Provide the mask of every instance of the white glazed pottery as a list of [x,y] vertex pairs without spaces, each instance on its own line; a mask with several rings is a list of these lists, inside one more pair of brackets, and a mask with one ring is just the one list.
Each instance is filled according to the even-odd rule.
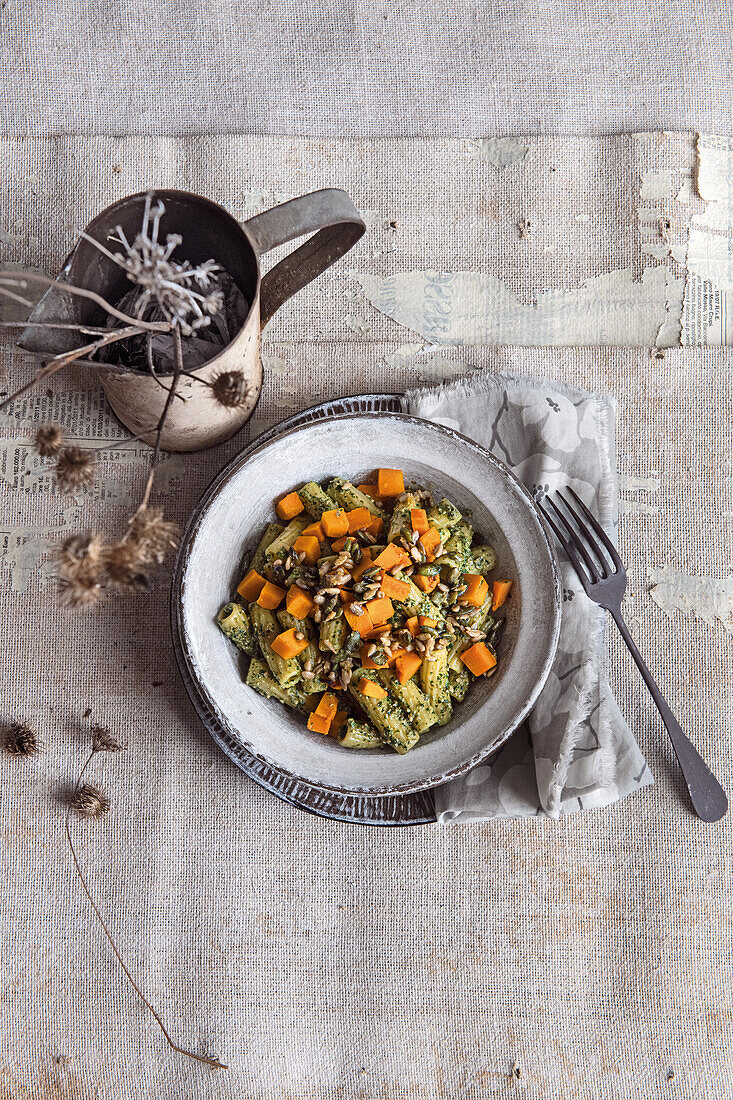
[[[378,413],[336,417],[295,428],[260,447],[219,481],[182,545],[178,569],[180,576],[180,635],[186,663],[198,690],[224,731],[255,757],[289,775],[327,791],[350,794],[381,795],[417,791],[438,785],[472,768],[504,742],[528,714],[548,676],[556,648],[560,622],[560,582],[552,547],[530,495],[503,464],[474,442],[449,429],[404,414]],[[496,676],[476,680],[446,726],[432,729],[403,757],[389,750],[352,751],[306,729],[303,716],[255,693],[244,684],[244,659],[215,625],[216,612],[229,600],[240,578],[244,553],[255,545],[264,526],[274,518],[274,505],[282,495],[308,480],[322,481],[338,474],[359,482],[379,467],[402,468],[406,478],[449,498],[470,514],[475,530],[496,548],[499,560],[498,573],[514,581],[512,596],[506,606],[506,627],[499,646],[500,664]]]

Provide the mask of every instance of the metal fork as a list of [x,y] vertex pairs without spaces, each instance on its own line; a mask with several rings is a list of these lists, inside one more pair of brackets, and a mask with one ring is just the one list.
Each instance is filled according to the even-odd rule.
[[601,525],[574,491],[568,487],[568,494],[575,500],[576,508],[560,491],[556,495],[568,514],[562,513],[553,500],[545,498],[554,514],[540,501],[538,506],[573,566],[588,596],[612,615],[663,720],[687,786],[694,810],[702,820],[712,822],[721,819],[728,810],[728,801],[724,790],[683,731],[663,697],[635,644],[621,613],[621,603],[627,586],[627,575],[616,549]]

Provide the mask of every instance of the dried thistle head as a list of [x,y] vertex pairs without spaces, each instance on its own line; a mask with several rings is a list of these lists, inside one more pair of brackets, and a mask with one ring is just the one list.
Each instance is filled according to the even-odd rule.
[[96,724],[92,726],[92,751],[96,753],[100,751],[115,752],[121,750],[123,746],[119,743],[108,728]]
[[90,452],[77,447],[66,447],[60,453],[56,467],[57,480],[62,490],[69,491],[79,488],[89,487],[93,483],[95,472],[95,458]]
[[35,445],[38,452],[42,457],[52,457],[57,455],[61,450],[65,438],[63,429],[59,426],[54,424],[41,425],[37,430],[35,440]]
[[249,386],[242,371],[227,371],[219,373],[213,381],[211,388],[214,397],[219,404],[229,408],[240,408],[246,403],[249,393]]
[[105,568],[109,581],[117,587],[127,591],[143,591],[148,589],[148,580],[141,567],[146,563],[139,546],[134,540],[116,542],[105,550]]
[[109,800],[103,793],[89,784],[85,784],[73,792],[69,799],[69,805],[72,810],[82,816],[90,818],[99,818],[109,810]]
[[115,227],[116,239],[123,247],[123,252],[112,253],[101,243],[86,235],[86,239],[123,269],[129,280],[140,287],[140,292],[132,308],[134,315],[143,320],[148,311],[157,307],[167,320],[178,327],[183,335],[187,336],[210,323],[211,316],[221,311],[224,305],[224,294],[214,284],[214,276],[223,269],[212,258],[193,268],[187,260],[179,261],[172,258],[175,249],[183,243],[179,234],[169,234],[164,244],[159,241],[160,223],[166,207],[160,200],[153,204],[154,195],[151,191],[146,198],[141,230],[130,245],[121,226]]
[[24,723],[16,723],[0,731],[0,745],[5,752],[12,756],[25,757],[35,754],[39,749],[39,743],[36,733]]
[[162,509],[146,507],[132,517],[127,538],[137,549],[140,562],[147,564],[155,562],[160,564],[167,554],[176,547],[180,531],[177,524],[164,519]]
[[64,542],[57,553],[57,574],[61,599],[64,604],[76,608],[93,605],[103,595],[105,562],[105,549],[103,541],[98,534],[89,533],[70,537]]

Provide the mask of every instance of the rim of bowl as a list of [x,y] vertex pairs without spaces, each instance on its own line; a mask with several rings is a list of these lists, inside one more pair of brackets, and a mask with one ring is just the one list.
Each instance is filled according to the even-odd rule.
[[414,793],[439,786],[470,771],[505,743],[527,717],[546,683],[556,654],[561,624],[561,580],[556,553],[545,522],[528,490],[505,463],[477,442],[452,428],[407,413],[394,411],[374,411],[370,412],[349,412],[319,418],[296,425],[264,440],[260,446],[248,444],[245,456],[237,455],[214,478],[202,495],[184,531],[175,562],[171,590],[171,614],[175,615],[181,647],[187,670],[197,689],[232,737],[237,740],[237,733],[221,715],[216,702],[198,676],[189,650],[187,634],[181,617],[184,580],[189,554],[201,523],[211,503],[235,473],[244,468],[249,460],[269,445],[295,435],[326,419],[331,424],[344,420],[389,419],[419,425],[443,434],[467,446],[501,472],[512,484],[536,521],[551,570],[553,594],[553,626],[551,643],[534,686],[510,724],[487,745],[461,764],[424,779],[369,788],[347,787],[315,782],[307,777],[292,772],[258,752],[250,743],[246,744],[247,751],[264,765],[276,768],[283,775],[326,791],[343,795],[366,796],[383,796]]

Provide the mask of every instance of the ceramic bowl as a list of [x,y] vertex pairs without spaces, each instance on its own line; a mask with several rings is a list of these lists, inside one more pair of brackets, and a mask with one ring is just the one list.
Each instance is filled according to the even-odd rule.
[[[198,690],[224,730],[257,758],[281,772],[326,790],[349,794],[383,795],[424,790],[464,773],[495,751],[527,716],[546,680],[556,651],[560,620],[560,580],[552,546],[530,495],[505,466],[486,450],[453,430],[405,414],[377,413],[340,416],[307,424],[280,435],[232,466],[213,488],[181,545],[178,566],[180,602],[178,617],[184,660]],[[246,660],[221,632],[214,621],[219,608],[230,599],[242,575],[242,563],[267,524],[275,518],[274,504],[280,497],[307,480],[323,481],[338,474],[358,483],[379,467],[403,469],[407,482],[415,482],[445,496],[470,515],[475,530],[497,550],[500,574],[514,582],[499,650],[499,670],[493,677],[477,679],[447,725],[432,729],[403,757],[390,750],[345,750],[333,740],[307,730],[302,716],[254,692],[244,684]]]

